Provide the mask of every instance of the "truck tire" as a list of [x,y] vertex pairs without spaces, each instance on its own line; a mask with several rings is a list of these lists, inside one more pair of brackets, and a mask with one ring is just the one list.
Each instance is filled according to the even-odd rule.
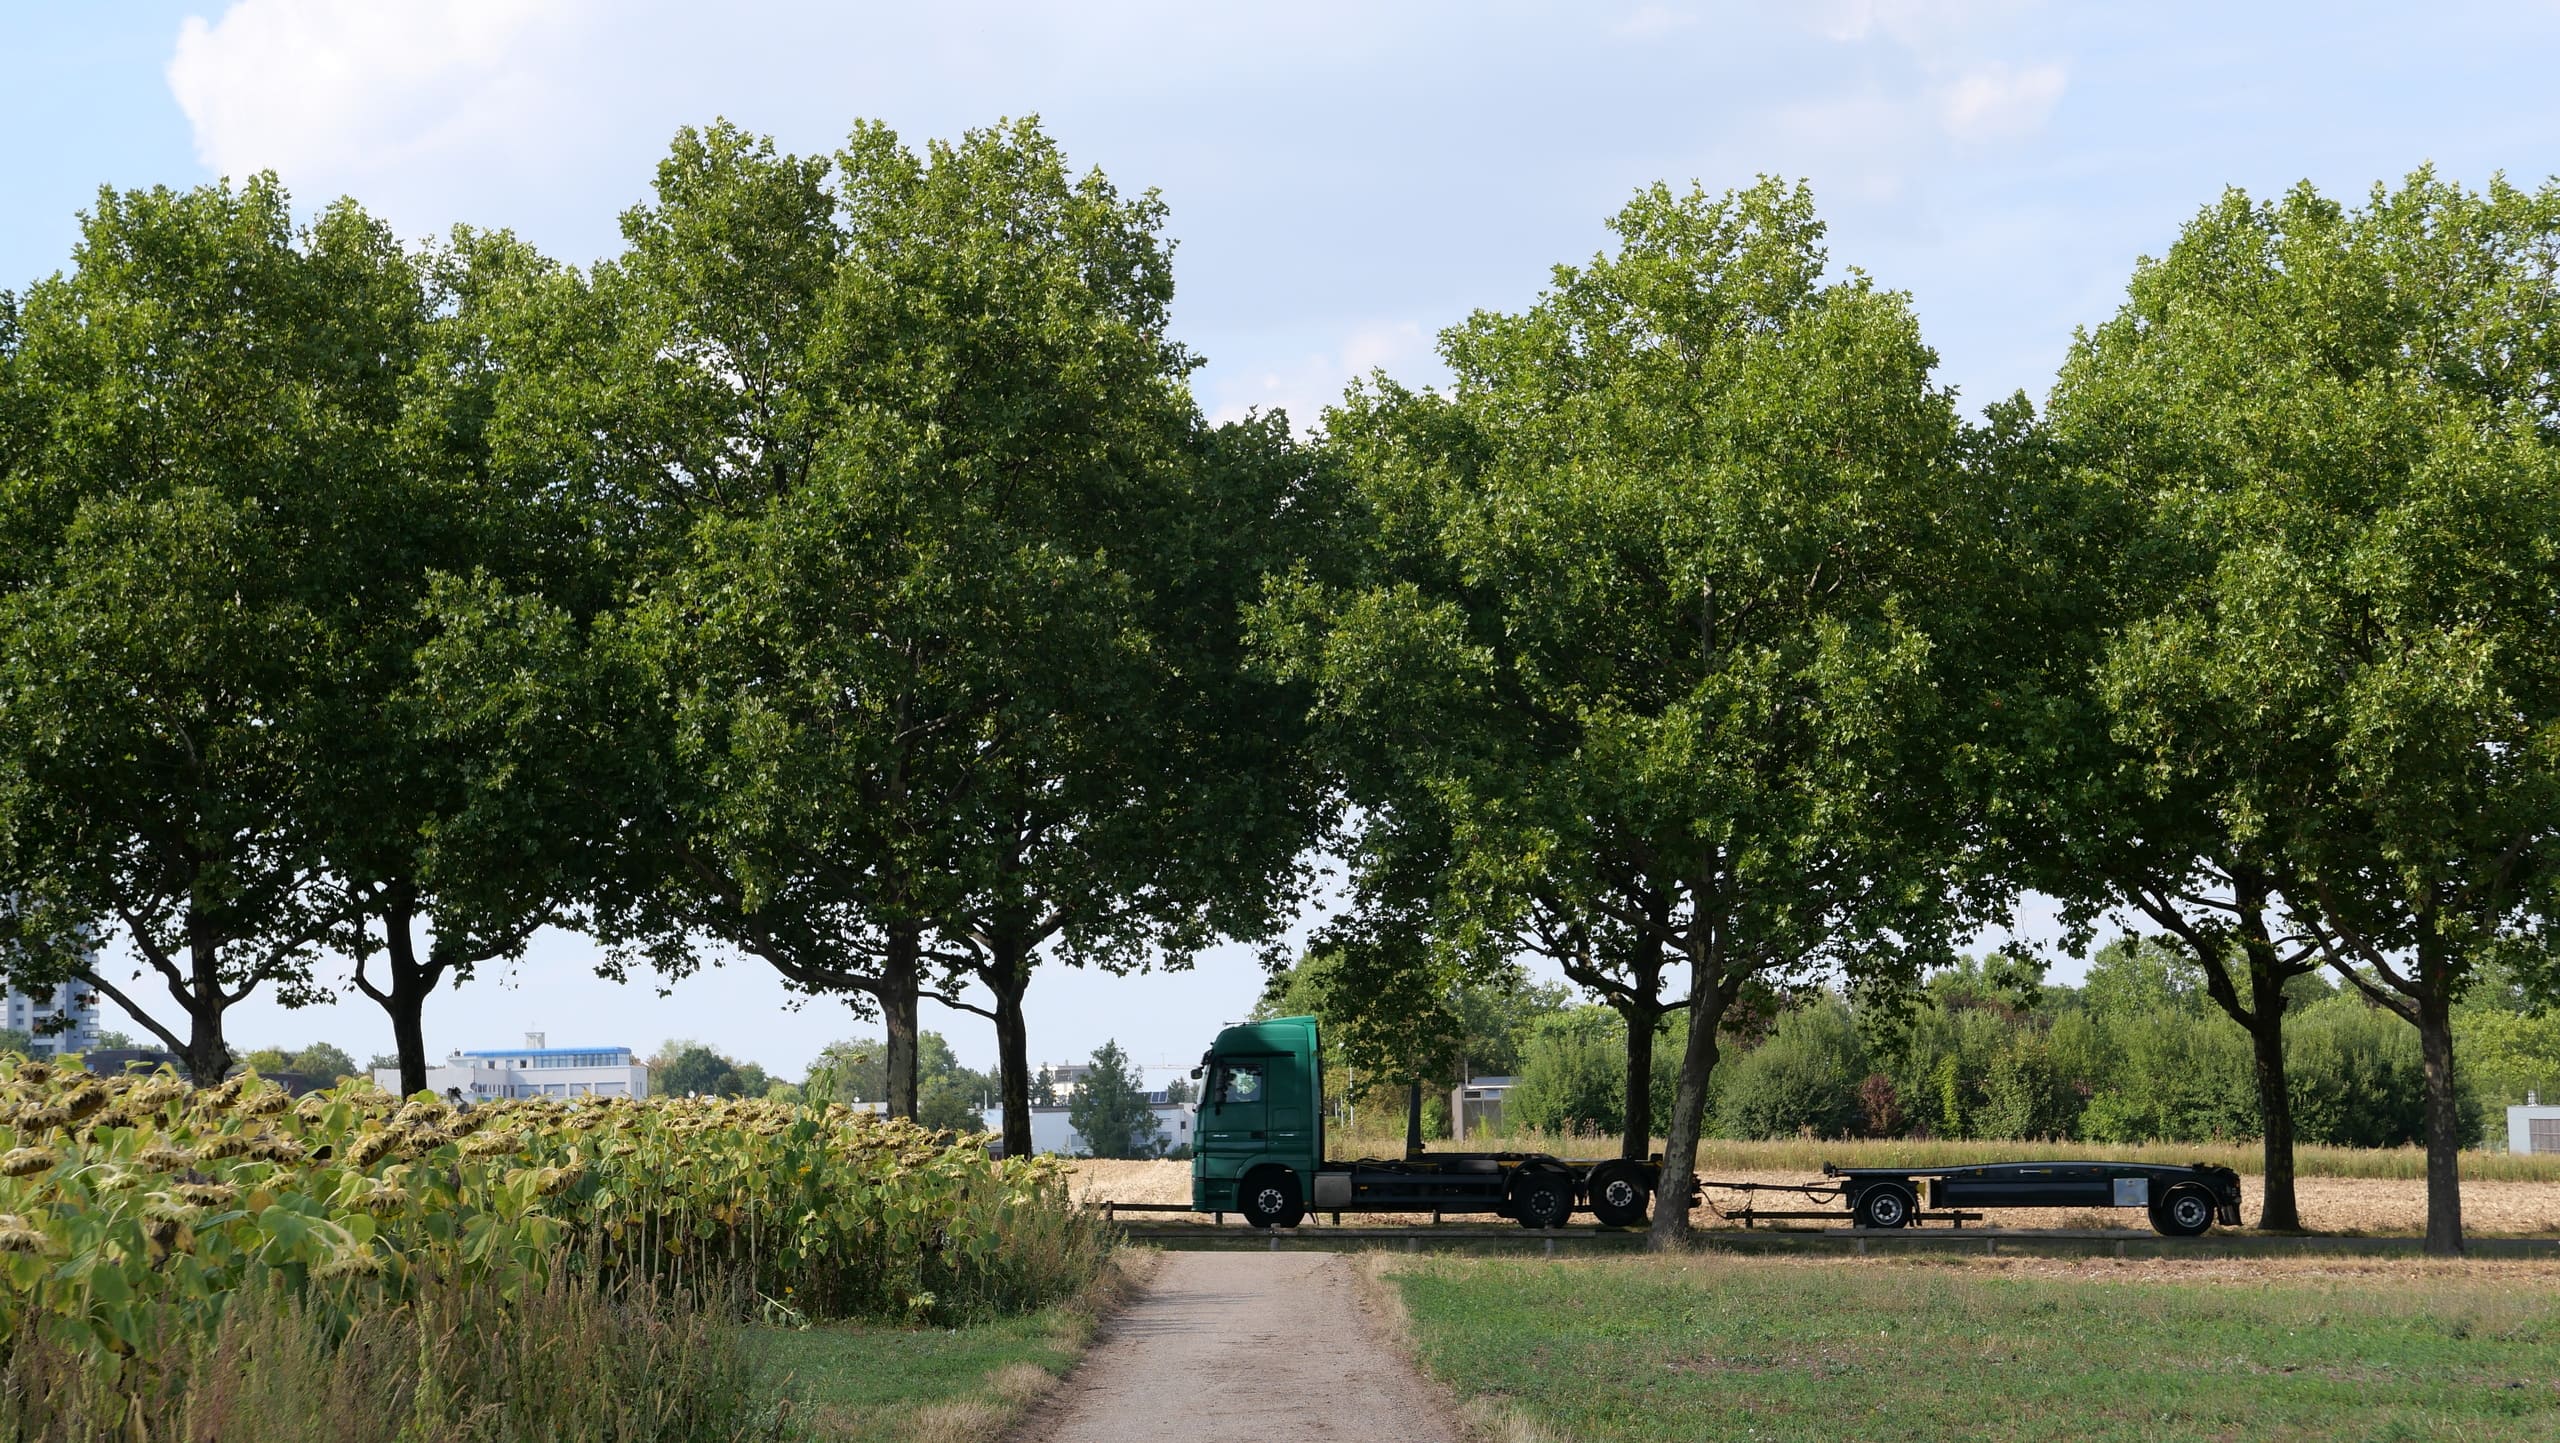
[[1611,1163],[1594,1170],[1589,1181],[1591,1211],[1599,1223],[1612,1227],[1636,1226],[1645,1222],[1651,1197],[1641,1167],[1628,1163]]
[[2205,1189],[2188,1183],[2171,1188],[2150,1207],[2150,1217],[2154,1230],[2163,1236],[2182,1237],[2200,1236],[2212,1226],[2216,1211],[2215,1201]]
[[1916,1211],[1916,1195],[1907,1183],[1883,1182],[1871,1186],[1859,1195],[1854,1212],[1855,1223],[1860,1227],[1878,1229],[1896,1229],[1909,1226]]
[[1239,1209],[1248,1224],[1258,1228],[1295,1228],[1303,1219],[1304,1207],[1296,1174],[1285,1168],[1265,1167],[1248,1174],[1238,1188]]
[[1561,1172],[1541,1168],[1518,1175],[1513,1182],[1510,1199],[1513,1216],[1526,1228],[1545,1228],[1561,1226],[1569,1221],[1574,1205],[1574,1186],[1570,1176]]

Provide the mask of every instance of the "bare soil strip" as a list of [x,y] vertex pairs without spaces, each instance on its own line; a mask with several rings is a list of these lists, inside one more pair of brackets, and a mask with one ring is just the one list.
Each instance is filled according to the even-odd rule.
[[1333,1253],[1179,1253],[1165,1255],[1143,1293],[1114,1318],[1079,1367],[1011,1436],[1026,1443],[1268,1443],[1272,1440],[1376,1439],[1383,1429],[1403,1443],[1461,1443],[1432,1391],[1407,1368],[1346,1259]]

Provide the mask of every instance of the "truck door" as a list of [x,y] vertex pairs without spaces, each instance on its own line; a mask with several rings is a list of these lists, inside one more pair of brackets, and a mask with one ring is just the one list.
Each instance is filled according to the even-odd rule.
[[1277,1057],[1249,1055],[1220,1058],[1210,1074],[1197,1132],[1198,1144],[1204,1153],[1230,1155],[1259,1154],[1268,1148],[1271,1078],[1276,1065],[1286,1060]]

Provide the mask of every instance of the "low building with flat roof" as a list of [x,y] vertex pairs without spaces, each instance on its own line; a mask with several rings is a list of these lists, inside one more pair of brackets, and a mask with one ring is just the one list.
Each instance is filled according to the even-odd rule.
[[[650,1068],[626,1046],[550,1047],[542,1033],[529,1033],[524,1048],[456,1050],[444,1064],[427,1069],[427,1090],[440,1097],[458,1096],[468,1101],[545,1096],[565,1098],[584,1096],[648,1097]],[[375,1081],[387,1091],[399,1090],[399,1070],[395,1068],[374,1070]]]

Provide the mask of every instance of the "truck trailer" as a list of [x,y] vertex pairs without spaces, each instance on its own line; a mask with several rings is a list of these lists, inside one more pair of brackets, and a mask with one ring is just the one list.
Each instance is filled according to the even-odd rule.
[[[1409,1152],[1405,1158],[1327,1161],[1317,1019],[1288,1017],[1223,1029],[1192,1075],[1203,1082],[1192,1149],[1193,1211],[1211,1214],[1237,1213],[1256,1228],[1293,1228],[1309,1213],[1379,1212],[1490,1213],[1535,1229],[1562,1226],[1581,1210],[1605,1226],[1643,1224],[1661,1178],[1662,1156],[1578,1160],[1525,1152]],[[1861,1228],[1894,1229],[1933,1219],[1964,1223],[1987,1207],[2144,1207],[2156,1232],[2187,1237],[2241,1221],[2239,1175],[2219,1166],[2084,1161],[1999,1163],[1929,1168],[1823,1168],[1824,1180],[1802,1184],[1700,1181],[1691,1189],[1693,1206],[1704,1190],[1792,1194],[1845,1209],[1845,1213],[1740,1211],[1743,1221],[1839,1217]]]

